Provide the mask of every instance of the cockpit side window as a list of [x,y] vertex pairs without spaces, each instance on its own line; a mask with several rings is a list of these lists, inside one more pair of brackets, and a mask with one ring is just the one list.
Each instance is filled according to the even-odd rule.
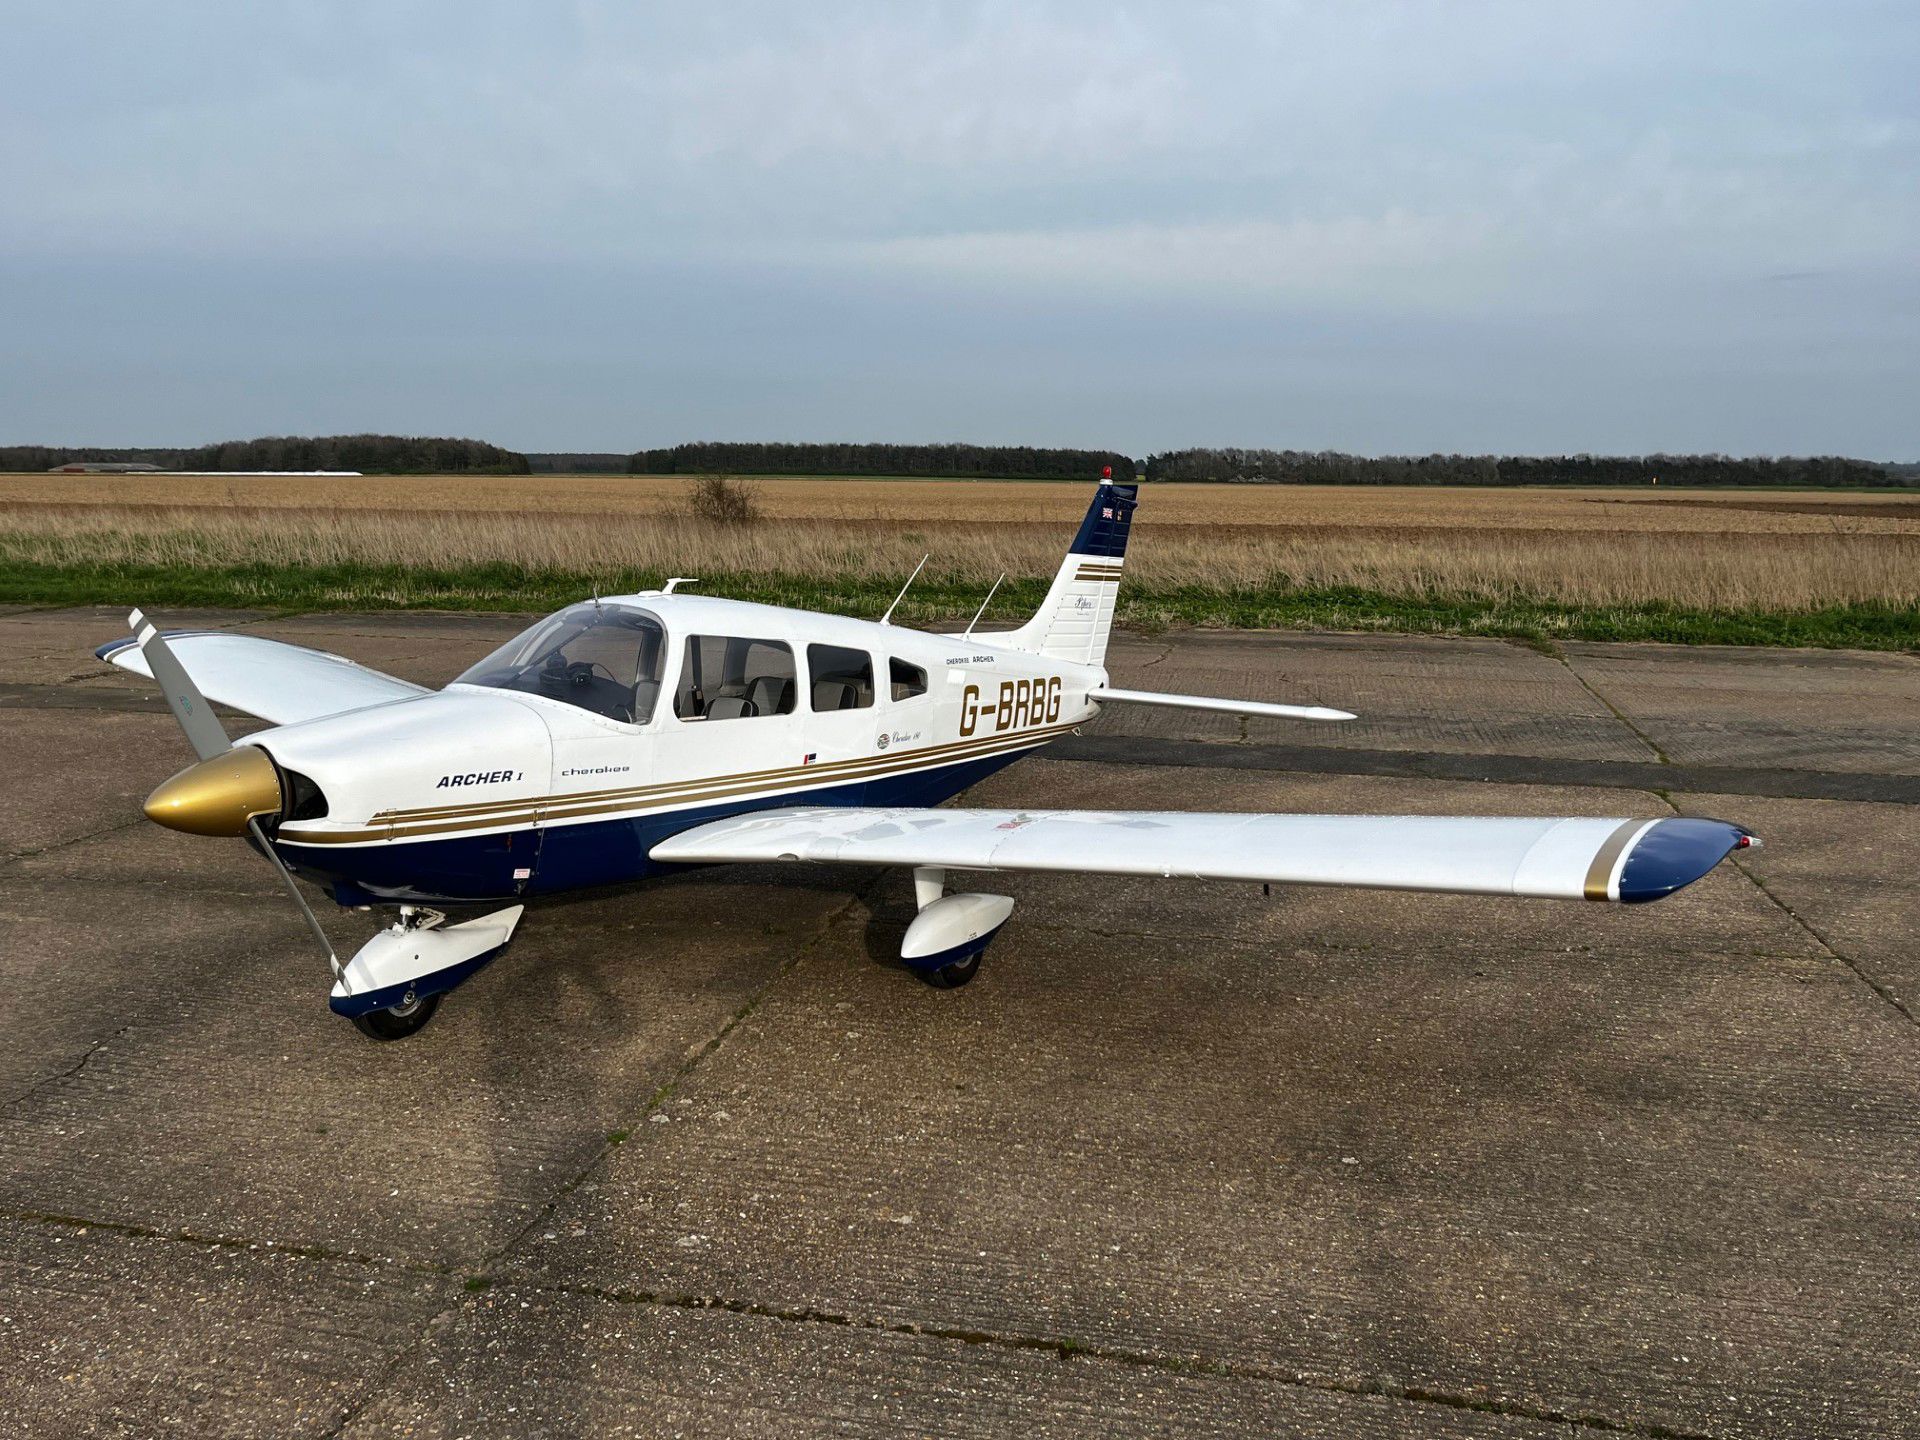
[[797,675],[792,648],[784,642],[763,638],[689,635],[674,701],[674,714],[683,720],[717,720],[762,717],[790,713],[795,709]]
[[624,723],[644,724],[651,720],[659,694],[666,647],[663,627],[650,613],[627,606],[589,604],[570,607],[536,624],[462,674],[456,682],[531,693],[567,703]]

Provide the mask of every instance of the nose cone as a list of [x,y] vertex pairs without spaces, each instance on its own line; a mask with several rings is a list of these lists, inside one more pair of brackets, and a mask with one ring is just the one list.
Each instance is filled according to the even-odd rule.
[[228,837],[245,835],[249,818],[277,813],[282,803],[280,779],[271,757],[257,747],[243,745],[183,770],[160,785],[147,799],[143,809],[148,818],[165,827],[191,834]]

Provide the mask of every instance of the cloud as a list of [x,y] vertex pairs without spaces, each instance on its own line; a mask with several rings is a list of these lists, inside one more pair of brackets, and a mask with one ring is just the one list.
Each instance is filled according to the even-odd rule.
[[[1094,316],[1135,343],[1083,361],[1045,392],[1050,414],[1098,404],[1128,365],[1128,416],[1197,414],[1187,378],[1233,368],[1253,441],[1269,415],[1257,387],[1291,394],[1302,371],[1333,384],[1319,358],[1261,361],[1283,333],[1344,347],[1342,413],[1391,416],[1396,435],[1468,412],[1458,351],[1492,336],[1532,336],[1512,369],[1532,381],[1540,356],[1585,349],[1588,367],[1543,414],[1643,392],[1647,355],[1686,355],[1676,408],[1697,381],[1704,425],[1803,415],[1807,434],[1900,408],[1875,398],[1913,388],[1920,231],[1920,7],[1877,0],[1817,12],[1780,0],[1742,9],[1667,0],[1187,0],[841,0],[810,6],[731,0],[688,6],[471,0],[183,0],[160,8],[139,0],[17,0],[8,13],[9,84],[0,90],[0,260],[16,285],[112,284],[113,310],[61,293],[10,318],[0,360],[21,369],[73,332],[133,346],[151,367],[237,364],[194,316],[259,314],[248,276],[293,276],[272,311],[292,331],[431,359],[461,306],[521,317],[560,273],[594,278],[567,303],[600,306],[733,394],[767,396],[802,369],[847,412],[836,433],[874,431],[869,415],[952,416],[971,434],[1032,408],[1032,325],[1081,334]],[[457,303],[342,310],[338,293],[410,294],[395,276],[487,276]],[[574,411],[597,392],[615,425],[639,375],[597,352]],[[1765,358],[1809,355],[1826,366],[1755,402],[1741,379]],[[505,341],[470,362],[492,366],[487,394],[512,392],[516,350]],[[136,389],[75,385],[75,411]],[[1807,272],[1821,283],[1761,286],[1761,277]],[[1504,416],[1508,387],[1489,392],[1483,414]]]
[[1167,224],[1138,223],[1102,228],[975,232],[894,239],[849,248],[847,259],[853,264],[936,275],[988,288],[1010,284],[1082,291],[1110,300],[1151,293],[1155,297],[1375,308],[1456,310],[1484,299],[1498,283],[1505,251],[1495,228],[1485,217],[1389,211],[1376,217],[1351,215],[1325,219]]

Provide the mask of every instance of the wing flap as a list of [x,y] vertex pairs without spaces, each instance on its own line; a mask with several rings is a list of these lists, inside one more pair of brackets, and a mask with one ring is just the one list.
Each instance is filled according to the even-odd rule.
[[1654,900],[1700,877],[1732,850],[1755,842],[1739,827],[1711,820],[1302,815],[796,807],[732,817],[692,828],[654,846],[651,857],[670,864],[798,860],[990,870],[1056,871],[1617,901]]
[[[338,655],[254,636],[215,631],[162,631],[183,668],[208,699],[279,724],[296,723],[430,693],[425,688],[368,668]],[[97,657],[136,674],[152,679],[151,669],[134,636],[98,647]]]

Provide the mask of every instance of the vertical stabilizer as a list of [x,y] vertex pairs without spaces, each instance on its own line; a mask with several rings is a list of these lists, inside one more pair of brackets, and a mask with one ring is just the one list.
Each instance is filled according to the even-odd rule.
[[991,637],[995,644],[1088,665],[1103,663],[1116,607],[1119,582],[1137,500],[1137,485],[1103,482],[1099,488],[1042,605],[1031,620],[1018,630]]

